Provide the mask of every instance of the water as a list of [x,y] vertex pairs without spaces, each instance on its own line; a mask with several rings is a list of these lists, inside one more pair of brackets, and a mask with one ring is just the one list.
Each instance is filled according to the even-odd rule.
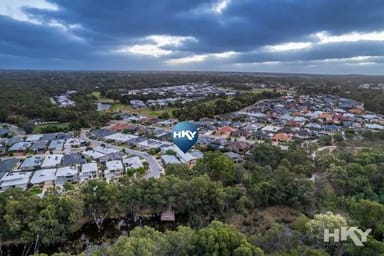
[[[135,222],[131,219],[124,218],[116,219],[109,219],[104,221],[102,230],[100,232],[94,222],[90,222],[86,224],[78,231],[69,236],[66,242],[48,246],[40,245],[35,253],[45,253],[49,255],[58,252],[64,252],[74,254],[79,254],[84,252],[88,255],[97,248],[112,244],[122,235],[128,235],[131,230],[138,226],[149,226],[162,232],[166,230],[176,230],[177,225],[181,225],[180,223],[166,222],[160,222],[160,216],[156,215],[148,218],[140,218],[142,217],[135,218]],[[16,256],[23,255],[24,245],[11,245],[9,246],[3,246],[0,252],[0,256]],[[32,245],[29,254],[33,254],[34,250],[34,245]]]

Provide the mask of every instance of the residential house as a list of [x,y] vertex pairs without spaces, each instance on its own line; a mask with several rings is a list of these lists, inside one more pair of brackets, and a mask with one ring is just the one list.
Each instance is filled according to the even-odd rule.
[[43,135],[41,134],[31,134],[33,135],[28,135],[26,139],[25,140],[25,141],[30,142],[34,142],[39,141],[42,136],[43,138]]
[[0,191],[4,191],[10,188],[20,188],[24,190],[28,187],[29,182],[32,172],[14,171],[16,172],[7,172],[0,180]]
[[29,150],[36,154],[45,152],[46,151],[48,142],[46,141],[37,141],[33,143]]
[[65,156],[61,154],[53,154],[51,155],[47,155],[41,165],[42,168],[49,168],[56,167],[60,165],[63,158]]
[[95,160],[102,158],[101,157],[105,156],[105,154],[104,154],[94,150],[88,150],[83,152],[82,151],[82,155],[86,158],[96,159]]
[[53,184],[56,179],[55,173],[56,175],[56,169],[54,168],[52,169],[44,169],[35,171],[31,179],[30,183],[33,185],[37,185],[42,186],[45,184]]
[[73,148],[77,148],[81,146],[85,146],[86,145],[86,141],[81,139],[75,138],[70,138],[65,141],[64,148],[69,149]]
[[232,127],[228,126],[222,126],[224,127],[219,127],[215,132],[216,135],[224,136],[226,137],[231,136],[231,135],[235,130],[236,132],[236,129]]
[[213,149],[222,149],[226,146],[230,144],[229,143],[225,138],[220,138],[222,139],[217,139],[211,142],[209,142],[211,143],[207,146]]
[[171,146],[162,148],[162,152],[165,153],[170,150],[174,152],[181,163],[183,163],[189,166],[193,166],[196,163],[197,159],[197,158],[190,153],[185,153],[176,146],[174,145]]
[[11,146],[17,143],[23,142],[22,141],[22,139],[18,137],[14,137],[7,139],[5,143],[6,146]]
[[113,153],[107,154],[99,158],[99,161],[104,162],[113,160],[117,160],[121,159],[126,155],[122,152],[118,151],[119,152],[115,152]]
[[135,156],[134,157],[126,158],[123,159],[123,163],[126,169],[135,169],[144,168],[144,166],[142,162],[139,157]]
[[129,141],[138,137],[139,136],[129,134],[119,133],[115,133],[104,137],[105,140],[109,141],[113,141],[121,143],[125,143]]
[[91,131],[91,136],[89,137],[93,138],[97,138],[100,139],[113,134],[117,132],[116,131],[109,129],[99,129]]
[[169,164],[179,164],[181,163],[177,158],[175,155],[161,155],[161,161],[165,167],[166,166]]
[[294,132],[293,137],[299,139],[310,139],[312,136],[312,134],[309,130],[305,129],[301,129],[299,130]]
[[48,148],[52,153],[57,154],[62,153],[65,141],[66,140],[52,140],[49,145]]
[[269,134],[260,130],[256,131],[255,130],[249,138],[250,139],[256,140],[260,140],[264,141],[265,140],[270,139],[270,138]]
[[130,100],[130,103],[131,107],[135,109],[140,108],[147,108],[147,106],[142,100],[138,100],[137,99],[133,100]]
[[226,152],[223,154],[227,156],[227,157],[231,158],[232,161],[236,163],[239,163],[243,161],[243,159],[241,155],[237,153],[233,152]]
[[45,141],[46,142],[51,141],[56,139],[57,135],[56,133],[52,133],[48,134],[43,134],[42,138],[41,136],[39,140],[41,141]]
[[109,161],[105,162],[106,168],[104,171],[104,176],[107,182],[109,182],[119,178],[123,175],[124,168],[121,161],[119,160],[111,160],[113,161]]
[[72,153],[74,154],[70,154],[64,155],[64,156],[62,160],[62,165],[66,166],[78,164],[82,164],[86,163],[86,159],[79,153]]
[[93,179],[97,179],[98,177],[98,167],[96,162],[92,162],[90,163],[86,163],[81,165],[81,169],[80,173],[79,178],[81,182]]
[[78,182],[79,180],[79,173],[78,175],[79,169],[79,165],[74,165],[72,166],[62,167],[57,169],[55,176],[55,185],[59,185],[60,186],[65,185],[63,184],[67,182],[71,183]]
[[43,157],[41,156],[32,156],[30,157],[25,159],[22,164],[21,163],[20,169],[25,170],[33,170],[39,167],[40,167],[41,164],[43,160]]
[[190,154],[196,158],[199,159],[204,157],[204,154],[200,151],[195,149],[188,152],[190,153]]
[[19,155],[25,154],[27,152],[31,145],[31,143],[27,142],[20,142],[13,144],[8,150],[8,152],[11,152],[16,154]]
[[251,144],[245,141],[241,141],[239,140],[237,141],[232,143],[226,147],[227,150],[232,151],[238,153],[244,153],[250,149],[251,148]]
[[15,158],[9,158],[11,159],[6,159],[1,161],[0,164],[0,180],[6,173],[14,171],[18,166],[18,164],[20,161],[19,159]]
[[111,127],[111,130],[118,132],[121,132],[125,130],[133,130],[134,126],[134,125],[126,123],[125,123],[120,122],[115,124]]
[[277,133],[272,137],[273,141],[278,143],[281,142],[287,142],[291,140],[292,139],[292,135],[290,135],[286,133]]

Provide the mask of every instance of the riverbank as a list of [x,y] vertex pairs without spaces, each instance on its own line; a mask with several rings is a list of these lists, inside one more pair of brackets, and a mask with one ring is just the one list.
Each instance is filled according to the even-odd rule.
[[54,253],[63,252],[74,254],[79,254],[83,252],[90,253],[98,248],[113,244],[120,236],[127,236],[131,230],[138,226],[149,226],[162,232],[169,230],[175,230],[178,225],[182,225],[184,223],[174,222],[162,222],[157,214],[149,217],[123,218],[113,218],[105,220],[100,231],[94,221],[87,222],[77,231],[73,233],[63,242],[51,245],[42,245],[33,243],[25,244],[19,241],[14,240],[3,242],[0,251],[0,255],[4,256],[29,255],[35,253],[44,253],[50,255]]

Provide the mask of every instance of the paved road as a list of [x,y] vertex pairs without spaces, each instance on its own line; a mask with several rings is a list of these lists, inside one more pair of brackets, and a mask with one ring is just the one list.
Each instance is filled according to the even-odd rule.
[[159,178],[160,174],[164,173],[164,169],[163,168],[157,160],[146,152],[141,151],[133,150],[127,147],[124,147],[118,146],[101,141],[90,139],[90,138],[85,135],[89,131],[87,130],[82,130],[81,135],[81,139],[88,141],[95,146],[103,144],[108,147],[113,148],[118,150],[122,150],[124,148],[126,153],[132,155],[138,156],[146,160],[149,164],[149,166],[150,172],[144,175],[144,179],[145,177],[147,179],[152,177],[155,178]]

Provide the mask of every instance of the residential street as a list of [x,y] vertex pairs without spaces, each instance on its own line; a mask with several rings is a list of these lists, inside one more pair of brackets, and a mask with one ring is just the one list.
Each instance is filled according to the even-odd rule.
[[126,153],[132,155],[140,157],[146,160],[149,164],[149,173],[145,174],[144,178],[148,179],[152,177],[155,178],[159,178],[160,174],[164,173],[164,169],[163,168],[157,160],[146,152],[129,149],[128,147],[124,147],[118,146],[101,141],[91,139],[86,136],[87,131],[89,130],[82,130],[81,133],[81,139],[88,141],[95,146],[97,146],[103,144],[108,147],[116,149],[121,150],[124,148]]

